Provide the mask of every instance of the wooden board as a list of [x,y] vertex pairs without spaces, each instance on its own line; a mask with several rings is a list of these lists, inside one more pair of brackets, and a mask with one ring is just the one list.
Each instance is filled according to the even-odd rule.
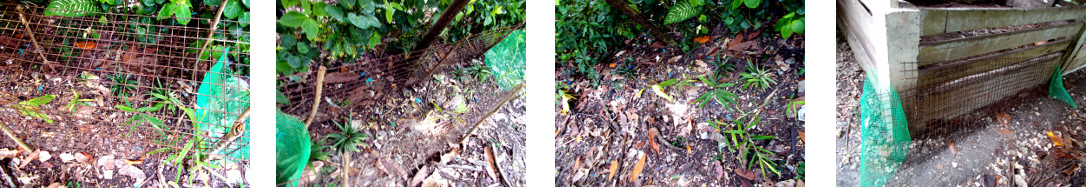
[[872,39],[873,35],[877,34],[872,27],[875,23],[874,17],[862,6],[858,0],[838,0],[837,6],[838,6],[839,29],[843,29],[847,36],[848,41],[858,62],[862,67],[865,72],[877,72],[875,65],[876,57],[876,48],[877,44],[885,44],[885,42],[881,42]]
[[1063,37],[1077,37],[1082,28],[1083,23],[1076,23],[1056,27],[1032,30],[1024,32],[1017,32],[1006,34],[999,34],[995,35],[969,38],[952,42],[920,47],[920,56],[916,59],[920,62],[920,66],[925,66],[932,63],[955,60],[1020,46],[1032,43]]
[[925,18],[925,22],[922,35],[928,35],[988,28],[994,28],[1038,23],[1054,21],[1078,19],[1086,18],[1086,7],[1062,7],[1060,8],[1044,8],[1022,9],[994,8],[926,8],[920,10],[926,13],[929,17]]
[[919,87],[932,86],[966,76],[985,72],[1013,64],[1028,59],[1060,51],[1066,50],[1070,44],[1072,40],[1064,40],[1061,42],[1055,42],[1026,48],[1018,49],[1005,53],[995,55],[974,61],[966,62],[956,65],[950,65],[943,67],[934,67],[921,71],[918,85]]

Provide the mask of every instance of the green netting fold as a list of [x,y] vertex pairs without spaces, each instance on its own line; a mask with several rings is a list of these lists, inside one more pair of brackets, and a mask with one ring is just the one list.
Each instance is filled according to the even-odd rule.
[[884,186],[893,176],[903,162],[909,151],[911,142],[905,113],[902,107],[900,96],[889,84],[880,84],[875,76],[869,74],[864,81],[864,89],[860,101],[860,114],[862,130],[862,142],[860,150],[860,186]]
[[[198,90],[196,115],[200,122],[195,125],[197,131],[204,132],[210,132],[210,135],[224,135],[237,119],[239,115],[248,107],[249,96],[248,85],[245,81],[233,75],[226,61],[227,52],[222,54],[218,61],[206,72]],[[219,153],[225,155],[229,152],[233,152],[228,156],[238,159],[249,159],[249,147],[246,145],[236,151],[230,150],[223,150]],[[245,119],[245,133],[234,142],[249,143],[249,119]],[[217,141],[217,139],[212,138],[207,141],[207,145]],[[231,50],[226,47],[226,51]]]
[[309,160],[310,155],[311,143],[309,134],[303,122],[296,118],[281,111],[277,110],[276,117],[276,128],[277,132],[276,139],[276,184],[282,186],[298,186],[298,180]]
[[498,83],[503,90],[507,90],[518,85],[524,81],[524,77],[526,66],[526,58],[525,54],[526,46],[526,42],[525,31],[523,29],[514,31],[492,48],[485,52],[485,61],[487,65],[493,73]]
[[1053,97],[1057,99],[1065,102],[1072,106],[1073,108],[1078,109],[1076,104],[1068,92],[1063,85],[1062,80],[1062,67],[1057,66],[1054,72],[1050,82],[1049,89],[1049,94]]

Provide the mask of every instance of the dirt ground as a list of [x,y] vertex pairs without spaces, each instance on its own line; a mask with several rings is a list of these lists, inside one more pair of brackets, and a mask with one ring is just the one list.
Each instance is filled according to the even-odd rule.
[[[746,40],[761,47],[753,48],[754,59],[763,58],[767,60],[756,64],[769,70],[778,84],[772,84],[766,89],[742,89],[738,74],[745,71],[747,62],[738,57],[726,59],[727,64],[737,65],[733,71],[726,71],[717,82],[738,83],[725,89],[738,95],[737,103],[727,108],[717,103],[700,108],[692,102],[709,89],[699,82],[691,86],[668,86],[665,90],[676,102],[672,102],[654,94],[649,86],[668,79],[695,79],[721,67],[707,63],[715,58],[742,52],[726,51],[728,39],[718,37],[687,54],[682,54],[676,50],[658,49],[631,41],[646,41],[642,38],[629,41],[630,47],[613,52],[617,62],[612,66],[602,62],[594,68],[602,79],[589,79],[575,73],[575,65],[559,64],[555,74],[558,87],[575,97],[570,103],[570,113],[562,114],[562,103],[556,101],[555,166],[555,186],[802,186],[803,164],[805,160],[803,135],[805,124],[785,109],[789,101],[802,101],[803,91],[798,83],[804,79],[799,70],[804,67],[802,37],[785,40],[765,34],[753,34]],[[755,115],[762,121],[751,130],[752,134],[775,136],[775,138],[757,144],[776,154],[772,158],[781,174],[763,174],[757,165],[749,169],[737,152],[724,148],[728,146],[715,140],[721,134],[707,124],[709,119],[730,122],[744,114],[750,115],[738,120],[747,122]],[[643,158],[643,170],[635,169]],[[630,70],[634,73],[624,75],[620,72]]]
[[[408,186],[526,186],[525,169],[525,107],[526,99],[522,92],[515,93],[515,97],[484,121],[476,131],[462,144],[457,143],[474,124],[512,90],[501,90],[491,78],[485,81],[454,78],[447,68],[435,73],[432,79],[395,95],[390,100],[361,112],[351,113],[351,119],[344,117],[328,117],[328,121],[315,122],[310,128],[311,138],[324,138],[327,134],[339,131],[334,122],[348,123],[371,136],[363,142],[368,145],[350,156],[349,178],[351,186],[385,186],[389,187]],[[341,169],[343,158],[338,153],[331,155],[329,161],[315,161],[303,174],[300,186],[337,186],[341,184]],[[455,112],[457,104],[465,104],[468,110],[464,112]],[[329,93],[329,101],[345,101]],[[351,110],[329,105],[330,111]],[[492,151],[494,163],[490,163],[487,149]]]
[[[1081,115],[1082,109],[1077,110],[1063,102],[1047,96],[1045,91],[1028,92],[1026,100],[1002,109],[987,110],[973,114],[982,119],[945,133],[914,137],[909,154],[901,167],[886,186],[1012,186],[1025,184],[1031,186],[1083,186],[1086,171],[1081,168],[1086,162],[1086,158],[1082,158],[1083,142],[1086,138],[1086,119]],[[837,186],[859,186],[859,151],[861,142],[861,128],[859,122],[859,100],[862,90],[864,73],[856,62],[847,43],[839,38],[837,46],[837,116]],[[1077,104],[1086,104],[1086,79],[1082,79],[1085,74],[1080,71],[1064,77],[1065,85]],[[1059,139],[1052,139],[1047,134],[1051,130]],[[1054,140],[1062,141],[1065,146],[1055,146]]]

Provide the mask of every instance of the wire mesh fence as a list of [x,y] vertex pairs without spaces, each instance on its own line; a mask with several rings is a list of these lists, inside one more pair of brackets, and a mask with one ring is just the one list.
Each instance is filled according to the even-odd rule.
[[[523,23],[516,26],[492,30],[472,35],[453,44],[445,44],[435,45],[428,49],[401,54],[378,57],[362,57],[352,62],[328,68],[328,72],[324,79],[323,96],[338,99],[345,99],[347,106],[342,106],[351,110],[335,111],[328,115],[342,114],[351,111],[362,114],[371,114],[375,113],[376,108],[360,108],[369,106],[398,97],[404,96],[399,90],[425,81],[436,72],[449,69],[454,65],[472,64],[469,60],[480,56],[503,39],[507,35],[522,27]],[[315,70],[282,76],[277,79],[278,90],[289,103],[279,106],[280,110],[289,114],[301,115],[306,114],[312,109],[316,88],[317,71]],[[410,58],[416,55],[420,58]]]
[[[210,24],[217,20],[194,18],[185,26],[173,24],[173,19],[159,20],[153,15],[144,15],[90,12],[78,17],[43,16],[44,8],[31,5],[0,4],[0,106],[0,119],[15,135],[34,147],[63,149],[98,150],[125,152],[137,157],[159,148],[184,149],[186,142],[196,139],[203,143],[193,145],[193,151],[236,160],[248,160],[248,131],[243,131],[237,142],[219,143],[218,139],[231,130],[233,123],[249,105],[248,92],[248,31],[237,29],[211,29]],[[228,144],[223,151],[215,153],[209,149],[220,144]],[[204,43],[210,43],[207,50],[202,49]],[[207,41],[208,34],[216,36]],[[220,24],[231,21],[219,20]],[[234,93],[229,96],[220,92]]]

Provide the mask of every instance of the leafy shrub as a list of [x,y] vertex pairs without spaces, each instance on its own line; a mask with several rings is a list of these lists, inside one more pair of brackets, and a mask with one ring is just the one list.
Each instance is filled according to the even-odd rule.
[[715,83],[711,80],[707,79],[703,76],[697,77],[705,84],[711,89],[704,93],[694,101],[699,104],[699,108],[703,107],[713,99],[718,103],[719,103],[727,108],[728,103],[734,104],[736,103],[735,99],[738,96],[734,94],[724,89],[724,88],[729,87],[735,85],[734,83]]

